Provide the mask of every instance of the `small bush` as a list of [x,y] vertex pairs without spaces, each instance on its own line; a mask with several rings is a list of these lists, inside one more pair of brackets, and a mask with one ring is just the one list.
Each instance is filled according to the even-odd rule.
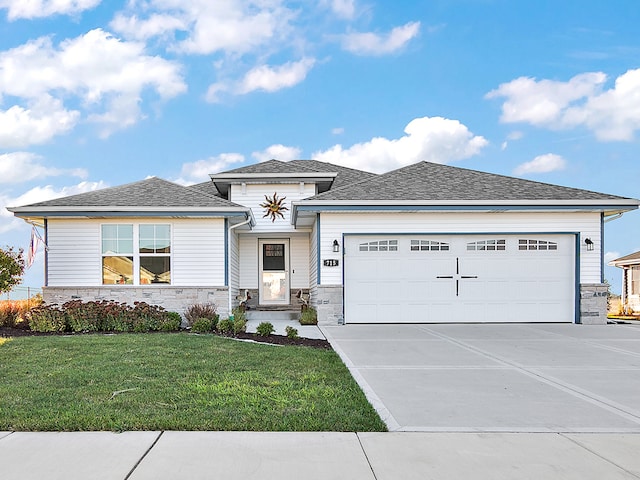
[[214,328],[213,321],[208,318],[199,318],[193,322],[193,324],[191,327],[191,331],[195,333],[208,333],[212,332]]
[[314,307],[308,306],[302,313],[300,319],[300,325],[317,325],[317,312]]
[[217,325],[217,329],[219,333],[223,334],[227,334],[231,333],[234,329],[234,321],[228,318],[219,321]]
[[286,335],[288,338],[293,339],[297,339],[298,337],[298,331],[296,328],[289,326],[288,325],[285,329]]
[[212,303],[206,303],[202,304],[195,304],[188,307],[185,311],[185,318],[187,322],[187,325],[192,327],[194,322],[199,319],[203,318],[207,318],[211,320],[217,324],[219,317],[217,313],[217,306]]
[[6,300],[0,301],[0,327],[21,328],[27,328],[28,324],[26,320],[26,316],[30,309],[42,305],[42,296],[38,294],[28,299],[18,300]]
[[257,334],[261,336],[266,337],[273,333],[275,329],[274,328],[273,324],[269,322],[263,322],[258,325],[256,330]]
[[180,330],[182,322],[182,319],[179,313],[175,312],[167,312],[166,319],[161,321],[159,331],[169,332],[176,331]]
[[247,319],[245,311],[241,307],[237,307],[231,310],[234,316],[233,325],[233,333],[236,334],[241,333],[246,331]]
[[64,332],[68,328],[65,313],[56,306],[44,306],[44,305],[30,310],[27,315],[27,316],[31,331],[48,333],[55,332]]

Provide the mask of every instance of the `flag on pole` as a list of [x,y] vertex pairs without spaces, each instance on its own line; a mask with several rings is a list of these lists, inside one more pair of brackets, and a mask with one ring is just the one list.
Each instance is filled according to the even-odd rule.
[[40,240],[40,236],[36,230],[35,226],[32,226],[32,228],[29,248],[27,254],[27,268],[30,268],[34,262],[38,248]]

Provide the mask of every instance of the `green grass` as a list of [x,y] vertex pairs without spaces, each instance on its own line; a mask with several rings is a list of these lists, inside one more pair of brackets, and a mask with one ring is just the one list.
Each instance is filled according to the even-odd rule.
[[281,347],[240,342],[212,335],[166,334],[123,334],[31,337],[20,337],[0,344],[0,430],[32,431],[219,430],[284,431],[384,431],[385,427],[335,352],[305,347]]

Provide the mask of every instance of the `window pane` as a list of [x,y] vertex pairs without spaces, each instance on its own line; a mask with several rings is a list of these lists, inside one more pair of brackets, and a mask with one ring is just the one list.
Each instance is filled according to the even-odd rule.
[[101,226],[102,230],[102,254],[133,254],[133,226],[128,224],[106,224]]
[[170,257],[166,256],[155,256],[153,257],[140,257],[140,284],[170,283]]
[[102,284],[133,284],[133,257],[115,256],[102,257]]
[[114,239],[104,239],[103,237],[102,244],[102,253],[105,254],[116,254],[117,252],[117,241]]
[[102,225],[102,237],[104,238],[108,238],[112,239],[117,238],[117,225]]

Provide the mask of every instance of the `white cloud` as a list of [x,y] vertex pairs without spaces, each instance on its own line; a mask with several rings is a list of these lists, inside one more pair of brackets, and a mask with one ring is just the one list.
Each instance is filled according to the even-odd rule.
[[562,170],[566,167],[566,161],[559,155],[549,153],[535,157],[533,160],[520,165],[514,170],[514,174],[519,176],[523,175],[539,173],[547,173],[555,171]]
[[14,153],[0,154],[0,183],[14,184],[47,177],[52,176],[69,175],[84,178],[88,177],[88,172],[84,169],[80,168],[74,169],[62,169],[47,167],[40,163],[41,158],[37,155],[27,152],[12,152]]
[[299,159],[302,152],[300,148],[287,146],[280,144],[274,144],[261,151],[252,152],[252,157],[261,162],[267,161],[273,159],[284,161]]
[[331,10],[339,17],[343,19],[349,20],[354,18],[356,13],[356,9],[355,0],[325,0],[325,3],[328,3]]
[[268,92],[274,92],[286,88],[290,88],[303,81],[308,73],[315,64],[315,59],[309,58],[305,58],[297,62],[287,62],[286,64],[274,67],[263,65],[251,69],[237,85],[233,85],[224,82],[220,82],[210,85],[206,95],[206,101],[213,103],[219,101],[219,94],[225,92],[229,92],[236,95],[242,95],[250,93],[257,90],[262,90]]
[[488,144],[487,140],[481,136],[474,136],[467,127],[458,121],[439,117],[423,117],[412,120],[405,128],[406,135],[396,139],[389,139],[381,137],[374,138],[367,142],[357,144],[345,149],[340,145],[336,145],[327,150],[315,152],[311,158],[354,168],[377,172],[384,172],[420,161],[429,161],[437,163],[446,163],[467,158],[477,154]]
[[71,15],[96,7],[102,0],[0,0],[0,8],[8,9],[7,16],[10,21],[22,18],[26,19],[47,17],[58,14]]
[[640,69],[628,71],[617,78],[612,89],[604,90],[604,85],[608,77],[602,72],[583,73],[575,76],[567,82],[544,80],[522,77],[501,85],[487,94],[486,98],[506,98],[502,107],[501,121],[508,123],[522,122],[549,129],[564,129],[582,126],[591,130],[599,140],[610,141],[631,141],[636,131],[640,129]]
[[393,53],[401,49],[412,39],[417,36],[420,30],[420,22],[410,22],[405,25],[393,28],[388,34],[379,34],[371,32],[361,33],[351,33],[342,36],[342,48],[357,55],[370,56],[378,56]]
[[604,261],[605,265],[612,261],[621,257],[622,256],[619,252],[615,251],[610,251],[605,253],[604,257]]
[[25,146],[47,142],[56,136],[67,132],[75,126],[80,116],[80,112],[67,110],[63,108],[62,102],[47,95],[43,95],[40,99],[30,102],[28,108],[15,105],[6,110],[0,110],[0,148],[20,148]]
[[209,174],[216,173],[233,168],[244,162],[245,158],[242,154],[236,153],[223,153],[216,156],[209,157],[209,158],[183,164],[179,178],[174,182],[184,185],[203,182],[209,180]]
[[342,135],[345,131],[346,130],[342,127],[336,127],[331,130],[331,133],[334,135]]
[[504,150],[508,147],[509,141],[514,141],[522,139],[524,135],[522,132],[518,131],[513,131],[508,134],[505,141],[501,144],[501,149]]
[[287,62],[286,64],[274,67],[266,65],[259,66],[249,71],[245,76],[238,89],[238,93],[245,94],[257,90],[263,90],[269,92],[273,92],[285,88],[291,87],[299,83],[305,79],[308,72],[315,65],[315,60],[311,58],[305,58],[297,62]]
[[[147,18],[141,18],[135,13],[136,2],[131,3],[129,11],[117,15],[111,25],[114,30],[130,38],[148,38],[152,36],[186,37],[173,42],[172,48],[190,54],[211,54],[217,52],[240,54],[251,52],[261,47],[278,43],[290,32],[289,22],[296,16],[294,10],[287,8],[282,0],[250,0],[246,1],[228,0],[151,0],[143,4],[142,12],[155,11]],[[181,35],[173,35],[178,31]]]
[[107,124],[109,129],[122,128],[132,124],[141,118],[140,107],[142,92],[151,90],[163,99],[172,98],[186,91],[179,65],[157,56],[146,55],[143,43],[122,41],[100,29],[96,29],[76,38],[62,41],[56,48],[49,37],[42,37],[15,48],[0,53],[0,96],[10,96],[18,98],[28,106],[14,105],[2,114],[3,120],[8,121],[10,111],[14,124],[8,128],[19,131],[20,145],[45,141],[55,135],[68,131],[78,120],[78,110],[65,110],[62,100],[78,98],[81,103],[81,109],[92,120]]

